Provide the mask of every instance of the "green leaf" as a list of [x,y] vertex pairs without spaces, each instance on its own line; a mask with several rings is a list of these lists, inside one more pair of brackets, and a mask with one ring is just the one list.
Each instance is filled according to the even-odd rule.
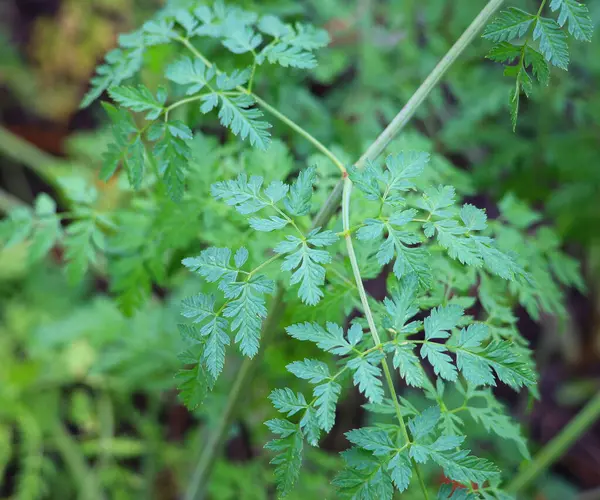
[[238,268],[231,265],[231,250],[227,248],[210,247],[202,251],[199,256],[183,259],[182,264],[193,272],[197,273],[204,278],[210,283],[221,280],[226,283],[234,282],[237,278],[238,274]]
[[201,335],[206,337],[202,356],[202,360],[213,380],[216,380],[222,371],[225,359],[225,347],[230,344],[230,339],[225,330],[229,327],[227,321],[219,317],[213,317],[200,330]]
[[396,453],[390,460],[387,467],[395,487],[401,492],[405,491],[409,486],[412,475],[412,465],[408,457],[403,453]]
[[357,232],[357,238],[362,241],[366,241],[376,239],[381,237],[386,226],[384,222],[380,220],[368,218],[364,220],[364,224]]
[[[32,235],[28,251],[28,255],[30,262],[34,262],[46,256],[49,251],[51,250],[61,237],[61,230],[60,221],[56,213],[56,203],[51,197],[44,193],[36,198],[35,204],[36,228]],[[25,222],[25,229],[27,229],[27,222]]]
[[162,137],[156,144],[153,152],[158,164],[158,171],[162,174],[164,182],[167,188],[167,193],[173,201],[179,202],[183,196],[185,185],[185,173],[187,170],[191,155],[190,147],[186,141],[192,139],[192,132],[186,125],[179,121],[171,121],[162,124]]
[[88,270],[90,263],[94,265],[97,261],[96,252],[97,249],[104,249],[104,235],[97,226],[94,219],[80,219],[70,224],[65,231],[66,235],[64,240],[66,265],[67,276],[72,283],[76,283],[80,281]]
[[221,107],[218,114],[221,124],[226,127],[230,128],[234,135],[239,136],[243,139],[248,138],[251,145],[263,150],[267,150],[271,141],[268,129],[272,126],[267,122],[262,120],[263,114],[259,109],[252,107],[254,104],[254,100],[250,95],[242,94],[235,96],[228,96],[220,93]]
[[311,200],[313,192],[313,186],[316,181],[316,168],[311,166],[300,171],[299,175],[292,185],[287,196],[284,200],[284,204],[289,213],[293,215],[300,216],[306,215],[310,212],[311,204]]
[[6,248],[19,244],[26,240],[30,235],[33,229],[34,222],[33,215],[28,207],[17,207],[10,211],[8,218],[0,222],[0,239]]
[[381,175],[380,180],[386,186],[382,196],[382,202],[395,206],[404,202],[404,198],[399,194],[410,190],[415,189],[415,184],[411,179],[419,177],[423,172],[430,159],[430,155],[426,152],[406,151],[393,155],[389,155],[385,161],[387,170]]
[[533,210],[525,203],[520,200],[512,193],[507,193],[499,203],[500,212],[507,221],[519,229],[527,228],[536,223],[542,220],[542,215],[539,213]]
[[534,75],[542,85],[548,85],[550,78],[550,68],[543,55],[529,46],[528,44],[525,50],[525,55],[524,62],[527,67],[531,65]]
[[166,44],[180,36],[175,29],[173,21],[161,20],[152,20],[146,22],[143,26],[144,38],[145,44],[150,46],[157,45]]
[[196,323],[200,323],[209,317],[214,316],[214,309],[215,299],[213,295],[198,294],[183,299],[182,304],[182,315],[187,318],[192,319]]
[[430,456],[437,464],[441,466],[446,476],[455,481],[466,483],[473,482],[480,485],[488,481],[496,479],[500,473],[499,469],[491,462],[487,460],[469,455],[467,449],[455,452],[449,453],[430,452]]
[[487,216],[484,210],[478,208],[473,205],[469,204],[464,204],[460,212],[460,216],[466,228],[470,231],[478,231],[485,230],[487,226]]
[[222,40],[222,44],[230,51],[235,54],[241,54],[254,51],[262,42],[262,37],[249,27],[245,25],[242,29],[234,30],[226,34],[226,37]]
[[310,383],[315,384],[319,383],[331,378],[328,366],[321,361],[309,359],[305,359],[304,361],[296,361],[287,365],[286,369],[297,377],[303,379],[308,380]]
[[511,418],[503,412],[501,405],[495,401],[493,396],[490,392],[487,398],[488,403],[493,400],[494,406],[485,408],[469,406],[467,409],[469,413],[476,422],[482,425],[487,432],[491,432],[505,439],[511,440],[515,442],[523,458],[527,460],[531,459],[527,446],[526,441],[523,437],[519,425],[511,420]]
[[534,29],[533,36],[533,40],[539,40],[539,47],[541,52],[548,62],[562,69],[567,70],[569,62],[569,55],[567,41],[567,37],[556,22],[552,19],[540,17],[537,21]]
[[587,41],[591,41],[594,27],[590,17],[588,8],[585,4],[581,3],[576,0],[552,0],[550,7],[552,11],[560,10],[558,19],[558,23],[562,28],[568,20],[568,32],[578,40]]
[[119,36],[119,48],[114,49],[106,55],[104,63],[96,68],[96,74],[91,80],[91,87],[84,97],[79,108],[87,108],[109,88],[120,84],[120,83],[138,73],[142,65],[143,59],[145,52],[145,44],[142,32],[139,30],[130,34],[123,34]]
[[415,417],[409,420],[408,425],[412,438],[417,441],[430,435],[434,430],[441,416],[440,408],[437,406],[431,406]]
[[312,68],[318,65],[312,51],[326,45],[330,41],[326,31],[317,29],[309,25],[296,24],[295,28],[288,24],[284,24],[279,18],[271,15],[261,17],[258,27],[262,32],[275,38],[273,42],[269,44],[258,54],[257,61],[261,65],[266,59],[272,64],[278,64],[285,67]]
[[394,155],[389,155],[385,162],[385,169],[381,169],[371,162],[366,168],[359,170],[354,167],[350,168],[348,172],[351,180],[365,195],[370,200],[378,200],[382,203],[393,207],[397,207],[403,204],[405,200],[402,194],[415,188],[415,184],[411,179],[419,177],[428,163],[430,158],[428,153],[411,151],[407,151]]
[[192,59],[186,56],[181,58],[167,67],[165,77],[169,80],[180,85],[187,86],[186,95],[196,94],[206,87],[215,76],[215,72],[213,68],[207,68],[200,59]]
[[288,225],[289,221],[278,216],[270,216],[268,219],[253,217],[249,219],[249,226],[258,231],[266,232],[270,232],[281,229]]
[[312,53],[304,51],[299,47],[291,46],[285,43],[274,43],[276,44],[266,46],[257,57],[258,64],[262,64],[266,60],[272,64],[278,64],[284,67],[292,67],[304,69],[310,69],[317,66],[317,61]]
[[300,469],[302,464],[303,442],[303,435],[299,425],[294,426],[296,430],[292,431],[287,427],[285,427],[280,423],[268,425],[273,432],[281,431],[282,437],[271,441],[265,445],[266,449],[278,453],[269,463],[276,465],[275,472],[275,477],[278,491],[281,496],[286,496],[293,488],[298,478]]
[[394,344],[390,346],[390,351],[394,353],[393,360],[393,366],[400,371],[401,377],[405,380],[408,385],[415,387],[423,387],[426,381],[425,376],[418,358],[414,353],[414,346]]
[[510,63],[517,59],[521,57],[521,53],[522,47],[514,45],[508,42],[500,42],[492,48],[486,57],[494,61],[503,63],[506,62]]
[[235,207],[238,212],[244,215],[254,213],[271,204],[270,200],[264,199],[261,195],[261,189],[263,182],[263,178],[259,176],[252,176],[248,179],[247,174],[243,173],[233,180],[220,181],[211,185],[211,193],[214,198],[218,200],[223,200],[227,205]]
[[280,412],[285,414],[286,412],[288,417],[306,409],[308,405],[303,394],[301,393],[294,393],[290,388],[286,388],[282,389],[278,389],[274,390],[270,393],[269,398],[276,409]]
[[457,305],[449,305],[444,307],[441,306],[433,309],[428,317],[424,319],[425,335],[426,340],[439,339],[444,339],[450,336],[450,331],[458,325],[464,314],[463,308]]
[[258,25],[259,30],[266,34],[278,39],[282,39],[285,43],[307,50],[314,50],[326,46],[329,42],[329,37],[327,31],[321,29],[317,29],[311,25],[306,25],[298,23],[293,27],[288,24],[284,24],[278,17],[271,15],[267,15],[260,18]]
[[384,456],[396,450],[396,447],[385,430],[375,427],[363,427],[345,433],[345,435],[350,442],[365,450],[370,451],[376,456]]
[[318,442],[320,437],[320,427],[315,408],[312,406],[308,406],[305,411],[303,416],[300,422],[300,426],[302,430],[304,436],[308,442],[312,446],[318,446]]
[[130,86],[118,86],[109,88],[109,94],[111,98],[122,106],[136,112],[147,112],[146,117],[147,120],[154,120],[160,116],[164,110],[164,105],[166,98],[164,94],[162,99],[154,97],[148,88],[142,85],[136,87]]
[[346,364],[349,369],[353,371],[353,382],[369,401],[373,403],[380,403],[383,399],[383,394],[382,383],[380,379],[381,375],[381,369],[377,365],[381,360],[381,353],[375,352],[366,356],[362,356],[351,359]]
[[422,357],[430,362],[434,369],[435,374],[442,377],[443,379],[455,382],[457,379],[457,371],[453,364],[450,356],[446,353],[448,349],[445,345],[434,343],[424,343],[421,348],[420,353]]
[[[492,368],[500,380],[516,390],[524,386],[531,388],[535,387],[537,383],[537,378],[529,360],[523,357],[521,353],[513,347],[510,341],[492,341],[484,349],[477,343],[477,337],[473,334],[474,338],[470,344],[465,341],[469,334],[464,329],[459,338],[459,344],[456,348],[457,360],[457,365],[467,380],[475,385],[495,385]],[[479,330],[484,331],[483,326],[478,326]]]
[[430,216],[449,217],[453,215],[453,210],[449,209],[455,204],[455,189],[451,186],[443,186],[425,188],[422,199],[417,201],[417,206],[422,209],[428,212]]
[[384,466],[384,462],[366,451],[358,448],[352,448],[343,452],[342,455],[346,463],[346,468],[331,482],[338,488],[338,492],[344,497],[350,497],[355,500],[370,500],[374,499],[383,500],[392,500],[394,491],[392,479]]
[[341,392],[341,386],[336,382],[332,380],[319,385],[314,388],[313,394],[316,399],[315,403],[317,420],[320,428],[326,432],[330,432],[335,422],[335,412],[338,399]]
[[[281,266],[281,271],[293,271],[292,275],[290,279],[290,284],[294,285],[300,283],[298,295],[305,304],[310,305],[314,305],[318,303],[324,295],[321,289],[325,281],[325,268],[322,266],[331,262],[331,255],[326,250],[320,250],[309,247],[308,242],[292,236],[288,236],[287,240],[277,245],[273,250],[278,254],[288,253],[285,258]],[[321,242],[317,240],[320,246]]]
[[344,337],[344,332],[342,328],[334,323],[328,322],[326,325],[327,329],[322,328],[319,324],[306,322],[289,326],[285,329],[289,335],[298,340],[314,342],[319,348],[327,352],[342,356],[352,352],[352,346]]
[[272,419],[264,423],[274,434],[284,438],[296,432],[298,428],[298,426],[286,420],[280,419]]
[[498,16],[485,28],[482,36],[487,39],[497,42],[502,42],[507,41],[524,36],[526,34],[535,18],[536,17],[520,9],[512,7],[504,11],[500,12]]
[[427,288],[431,285],[432,279],[431,271],[428,262],[428,251],[423,247],[415,247],[409,246],[420,242],[420,238],[416,233],[398,230],[390,224],[385,223],[385,227],[388,233],[387,237],[380,246],[376,254],[376,257],[379,264],[384,265],[388,263],[396,256],[393,268],[394,275],[399,279],[406,275],[411,274],[417,275],[423,288]]
[[175,376],[180,398],[186,407],[192,411],[199,407],[203,402],[206,397],[209,384],[205,373],[201,365],[197,364],[192,368],[179,370]]
[[261,275],[255,275],[245,282],[232,282],[222,288],[227,299],[235,299],[228,302],[222,314],[228,318],[232,318],[231,327],[232,332],[237,331],[235,342],[240,344],[240,350],[245,356],[252,357],[258,353],[262,322],[268,313],[264,296],[265,293],[273,294],[274,290],[274,283]]

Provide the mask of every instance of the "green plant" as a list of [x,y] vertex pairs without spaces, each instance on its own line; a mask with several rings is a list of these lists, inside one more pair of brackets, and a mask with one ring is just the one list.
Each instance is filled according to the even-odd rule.
[[[487,388],[500,380],[516,390],[526,387],[535,394],[536,376],[528,347],[516,329],[512,307],[521,303],[534,317],[541,310],[560,314],[563,300],[561,286],[581,285],[577,264],[559,250],[559,241],[550,229],[527,232],[536,216],[508,197],[501,205],[503,219],[488,222],[485,212],[464,201],[467,189],[452,185],[461,178],[453,169],[445,170],[426,153],[407,148],[390,154],[382,165],[377,159],[502,2],[492,0],[387,128],[353,167],[255,93],[261,67],[268,64],[304,69],[316,66],[313,51],[327,43],[325,32],[303,25],[290,26],[271,15],[261,16],[233,7],[167,7],[135,33],[121,38],[121,47],[108,55],[83,103],[87,106],[106,89],[119,107],[104,104],[114,127],[100,176],[106,181],[122,168],[132,189],[123,205],[107,213],[88,184],[77,181],[59,183],[69,202],[69,211],[58,216],[51,199],[39,197],[35,212],[24,208],[14,211],[3,228],[11,245],[33,237],[31,260],[39,259],[59,241],[76,281],[91,264],[107,275],[123,310],[131,314],[151,294],[153,282],[172,285],[178,278],[172,267],[197,241],[193,221],[216,214],[201,242],[205,247],[198,256],[183,259],[184,266],[204,279],[200,293],[183,300],[183,315],[191,321],[179,327],[187,346],[180,357],[185,366],[177,375],[182,398],[191,409],[199,405],[225,369],[227,351],[232,339],[248,359],[258,355],[261,338],[277,328],[282,304],[300,321],[286,329],[293,338],[315,342],[320,349],[340,357],[335,361],[308,358],[288,364],[290,373],[315,385],[312,399],[290,388],[273,390],[270,398],[277,410],[294,418],[268,420],[267,427],[279,437],[266,446],[277,454],[273,460],[280,493],[289,493],[298,477],[304,443],[317,446],[320,435],[334,427],[336,405],[349,378],[367,398],[370,412],[385,416],[383,422],[346,433],[354,447],[344,453],[345,468],[333,482],[341,493],[360,498],[388,498],[410,486],[412,474],[426,498],[432,463],[442,468],[446,476],[464,486],[455,491],[443,486],[441,498],[501,496],[499,470],[489,461],[460,448],[465,439],[463,415],[488,425],[490,430],[515,442],[526,459],[529,455],[520,432]],[[329,175],[311,166],[296,172],[285,163],[262,170],[271,151],[284,161],[288,150],[271,139],[260,107],[299,134],[338,169],[342,178],[325,201],[320,185]],[[215,144],[202,136],[194,138],[191,127],[194,117],[217,109],[220,123],[265,154],[211,152]],[[120,85],[138,74],[146,53],[158,45],[174,46],[190,52],[171,61],[164,73],[171,88]],[[304,306],[316,306],[330,312],[340,298],[340,283],[365,318],[347,326],[301,321],[313,313]],[[422,410],[398,396],[388,356],[406,384],[421,389],[434,405]],[[364,268],[372,276],[388,271],[390,296],[381,303],[369,297],[363,288]],[[221,70],[194,45],[205,36],[243,60],[225,54]],[[529,40],[521,47],[515,103],[525,80]],[[205,481],[223,431],[218,432],[197,475]],[[444,395],[448,383],[464,396],[464,403],[449,408]],[[504,13],[485,34],[500,32],[509,19]],[[526,244],[531,258],[517,257],[511,250]],[[547,60],[564,62],[564,56],[541,48]],[[322,206],[312,221],[314,196],[321,196]],[[58,218],[72,220],[63,236]],[[249,171],[230,179],[229,170],[238,173],[240,163]],[[227,244],[241,231],[244,235],[233,249]],[[226,172],[218,171],[224,159],[233,159]],[[250,361],[243,361],[239,377],[248,373]],[[188,496],[194,497],[199,482],[193,479]],[[224,207],[206,200],[207,189]],[[238,383],[233,394],[232,408],[242,388]],[[352,197],[353,184],[363,195]],[[528,23],[542,23],[539,13]],[[239,144],[223,146],[237,152]]]

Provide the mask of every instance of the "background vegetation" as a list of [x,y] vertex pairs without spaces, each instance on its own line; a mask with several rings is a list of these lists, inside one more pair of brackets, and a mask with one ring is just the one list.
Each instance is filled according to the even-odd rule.
[[[116,35],[136,28],[161,5],[152,0],[10,0],[0,5],[0,117],[0,209],[34,204],[39,219],[57,206],[62,225],[73,214],[121,212],[116,220],[97,217],[80,231],[92,234],[83,254],[73,253],[77,245],[54,245],[47,260],[37,242],[3,243],[0,259],[0,467],[3,472],[2,498],[182,498],[204,445],[220,423],[226,394],[218,390],[192,413],[178,401],[175,377],[183,344],[177,329],[181,298],[200,290],[202,285],[181,268],[180,260],[211,244],[265,249],[270,243],[247,232],[240,218],[207,195],[210,183],[235,176],[242,168],[271,180],[296,173],[302,165],[320,165],[316,199],[322,202],[338,177],[334,166],[327,176],[328,163],[304,140],[280,127],[269,153],[250,149],[209,120],[203,119],[190,158],[192,201],[169,205],[158,213],[153,205],[130,205],[131,193],[124,179],[97,180],[110,134],[101,106],[78,110],[97,62],[116,44]],[[541,400],[533,401],[500,388],[495,392],[521,424],[532,453],[551,440],[600,389],[600,36],[590,43],[574,42],[569,73],[553,69],[550,86],[538,86],[530,99],[522,102],[517,132],[513,134],[507,100],[515,81],[502,77],[502,67],[483,57],[492,44],[480,38],[467,49],[392,147],[430,151],[438,172],[499,224],[509,220],[517,229],[498,234],[500,243],[512,248],[556,275],[563,288],[545,282],[545,314],[533,306],[519,308],[514,323],[533,348],[540,377]],[[357,158],[406,101],[485,3],[471,0],[419,2],[415,0],[307,1],[238,2],[257,11],[305,21],[327,28],[332,43],[318,54],[319,67],[307,73],[273,68],[262,72],[255,85],[262,95],[346,160]],[[309,355],[310,348],[278,332],[265,350],[211,474],[208,496],[217,499],[259,499],[273,497],[274,479],[263,444],[270,438],[262,423],[273,414],[266,396],[286,378],[285,365]],[[600,425],[594,424],[526,493],[530,499],[600,498]],[[343,432],[364,423],[363,397],[356,391],[342,401],[336,426],[319,450],[310,450],[308,466],[291,498],[333,498],[331,479],[340,466],[337,452],[348,446]],[[522,460],[514,441],[500,441],[479,425],[472,447],[509,470],[516,470]],[[341,323],[352,315],[354,306],[343,280],[313,315]],[[149,50],[141,81],[153,87],[176,55],[171,47]],[[230,386],[242,361],[232,354],[218,385]],[[376,299],[385,296],[385,275],[372,274],[366,288]],[[600,4],[588,1],[594,25],[600,24]],[[128,229],[125,242],[112,237],[111,225]],[[194,121],[195,109],[182,107],[176,116]],[[291,310],[282,312],[285,325],[302,320]],[[514,4],[534,12],[539,2],[520,0]],[[534,244],[525,245],[521,234],[531,235]],[[576,271],[576,262],[581,263],[582,281]]]

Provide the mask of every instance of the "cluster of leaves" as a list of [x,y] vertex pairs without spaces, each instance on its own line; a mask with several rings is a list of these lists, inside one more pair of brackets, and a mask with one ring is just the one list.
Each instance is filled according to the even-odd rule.
[[[289,363],[288,372],[314,385],[311,399],[289,388],[272,391],[270,400],[288,419],[269,420],[268,428],[279,437],[266,446],[275,452],[276,478],[282,494],[292,489],[303,460],[304,442],[316,446],[322,433],[332,429],[345,377],[367,398],[369,411],[396,419],[398,408],[403,416],[399,421],[353,430],[346,435],[354,447],[343,454],[346,467],[334,482],[341,493],[356,498],[388,498],[410,485],[416,463],[435,463],[452,479],[464,485],[451,497],[500,496],[498,468],[462,448],[466,432],[461,412],[503,438],[515,441],[524,457],[528,454],[519,430],[488,389],[500,381],[517,390],[525,387],[535,393],[536,377],[527,347],[517,332],[511,306],[521,302],[533,316],[540,310],[560,312],[563,297],[553,278],[567,286],[582,284],[576,264],[559,251],[559,239],[537,228],[534,238],[528,234],[539,219],[506,201],[501,205],[502,219],[488,222],[486,212],[460,200],[464,193],[427,173],[428,153],[408,151],[389,156],[384,165],[369,164],[365,170],[349,169],[351,179],[364,196],[352,199],[361,209],[355,228],[363,278],[374,276],[389,263],[390,296],[380,303],[370,299],[377,324],[386,336],[378,345],[364,333],[361,319],[345,331],[338,323],[305,322],[310,315],[321,320],[320,306],[336,309],[338,316],[360,306],[344,254],[330,251],[339,239],[336,231],[309,226],[316,173],[313,167],[302,169],[292,184],[241,174],[233,180],[218,180],[209,166],[239,171],[241,163],[254,174],[266,157],[249,167],[231,144],[200,148],[204,168],[192,170],[197,139],[188,124],[172,119],[177,107],[195,103],[203,115],[217,109],[220,123],[261,151],[277,155],[252,90],[257,65],[268,63],[305,69],[315,67],[313,51],[328,41],[325,32],[303,25],[288,26],[273,16],[263,16],[217,3],[213,8],[166,8],[137,32],[120,38],[120,47],[109,54],[83,104],[88,105],[106,90],[119,107],[104,105],[114,125],[101,176],[106,181],[122,166],[137,193],[129,210],[109,219],[88,208],[90,196],[73,199],[74,221],[63,234],[51,200],[41,197],[34,212],[19,209],[3,224],[2,233],[12,243],[32,238],[31,255],[37,257],[72,235],[76,241],[66,255],[80,271],[95,260],[105,233],[117,232],[108,268],[116,278],[111,284],[130,311],[138,307],[156,279],[163,275],[166,256],[197,244],[197,236],[175,235],[188,219],[193,222],[200,214],[218,228],[200,236],[202,253],[183,260],[186,267],[204,280],[202,292],[183,300],[183,314],[190,322],[179,326],[186,348],[179,358],[187,366],[176,375],[183,399],[190,408],[197,407],[223,370],[227,349],[233,338],[244,356],[255,357],[268,313],[268,296],[285,288],[274,283],[266,267],[278,260],[300,299],[286,295],[300,321],[286,329],[292,338],[311,341],[324,351],[337,356],[337,370],[317,358]],[[139,71],[146,49],[159,44],[175,44],[193,54],[175,58],[164,73],[170,90],[121,85]],[[436,404],[424,410],[385,394],[382,376],[388,356],[404,383],[420,390]],[[201,37],[213,38],[230,52],[252,61],[226,74],[201,55],[191,41]],[[561,60],[561,52],[542,48],[542,37],[555,50],[559,45],[537,23],[548,24],[537,14],[528,24],[541,44],[537,71]],[[212,198],[234,208],[268,243],[247,245],[247,233],[231,211],[219,210],[197,186],[212,184]],[[444,380],[464,394],[464,405],[450,410],[445,406]],[[477,321],[464,313],[478,298],[487,317]],[[534,51],[529,40],[520,48],[521,66],[526,69]],[[509,251],[514,248],[530,249],[531,255],[517,257]],[[116,350],[114,365],[133,348]],[[142,126],[127,110],[145,115]],[[574,6],[575,2],[552,2],[551,7]],[[164,181],[166,196],[161,185],[151,186],[158,177]],[[467,295],[478,283],[477,298]],[[440,496],[445,499],[453,493],[442,488]],[[563,25],[571,10],[558,16]],[[157,188],[144,200],[146,187]],[[212,163],[205,159],[212,153],[218,158]],[[184,96],[168,104],[170,96]],[[300,303],[317,307],[307,311]]]
[[[291,185],[276,180],[263,188],[263,177],[240,174],[237,179],[214,183],[211,187],[212,197],[234,207],[241,214],[247,216],[251,228],[260,232],[282,231],[286,237],[273,248],[274,255],[250,271],[241,270],[248,259],[248,252],[244,247],[237,250],[231,263],[232,251],[227,248],[208,247],[197,256],[183,259],[184,266],[198,274],[208,283],[218,283],[218,289],[225,301],[216,309],[216,297],[202,294],[188,298],[183,304],[183,315],[199,326],[181,325],[181,333],[193,343],[193,349],[183,353],[183,360],[195,366],[183,372],[184,387],[203,387],[203,382],[184,383],[200,377],[206,371],[209,375],[209,386],[213,385],[223,368],[225,357],[225,347],[230,344],[229,332],[233,333],[243,355],[253,357],[258,351],[262,324],[267,315],[266,296],[275,292],[275,284],[258,270],[283,257],[280,269],[285,272],[291,272],[290,285],[299,284],[298,296],[304,304],[316,305],[323,296],[322,287],[325,281],[325,265],[331,261],[331,255],[326,249],[338,240],[336,233],[318,228],[307,231],[300,229],[300,218],[310,212],[316,171],[312,166],[301,172]],[[184,390],[182,396],[187,405],[194,407],[201,401],[193,391]],[[260,212],[267,212],[264,217],[253,216]]]
[[[76,178],[64,178],[62,184],[72,203],[72,212],[64,214],[58,213],[56,202],[46,194],[42,194],[37,197],[33,210],[28,207],[16,207],[0,225],[0,242],[6,249],[22,243],[28,244],[28,256],[31,265],[46,257],[55,246],[61,246],[63,250],[67,273],[72,283],[79,282],[90,267],[98,263],[98,255],[106,249],[104,230],[115,227],[110,219],[97,212],[93,206],[98,194],[96,190],[82,183]],[[71,221],[64,231],[61,225],[61,218],[69,218]]]
[[[107,55],[105,64],[98,67],[98,74],[92,81],[92,88],[81,103],[83,107],[88,106],[106,90],[120,108],[105,104],[105,108],[113,124],[114,141],[109,147],[105,155],[101,178],[107,181],[121,165],[126,171],[133,189],[141,188],[145,171],[149,166],[156,177],[162,179],[172,200],[179,201],[183,195],[190,152],[189,142],[192,138],[192,132],[186,123],[169,119],[169,112],[180,105],[195,101],[200,101],[199,109],[204,115],[217,108],[219,121],[235,135],[249,140],[252,146],[266,150],[271,142],[269,130],[271,126],[256,105],[257,100],[252,91],[256,68],[266,62],[286,67],[308,69],[317,66],[313,51],[328,44],[328,36],[326,32],[305,24],[288,25],[272,14],[258,18],[255,13],[217,2],[213,7],[201,6],[194,9],[167,7],[158,13],[153,20],[146,22],[139,31],[120,37],[120,46]],[[144,85],[130,86],[121,84],[139,71],[145,49],[151,46],[174,43],[191,52],[194,58],[183,56],[170,65],[165,72],[166,79],[176,86],[175,95],[183,93],[186,97],[167,105],[168,93],[162,86],[154,93]],[[197,51],[191,41],[203,37],[219,40],[224,48],[235,55],[250,54],[254,60],[250,66],[243,66],[229,73],[222,72]],[[145,124],[140,127],[126,110],[136,113],[145,113]],[[264,40],[265,36],[271,39],[267,44]]]
[[[345,335],[341,326],[328,322],[326,329],[315,323],[304,323],[291,326],[286,330],[294,338],[315,343],[320,349],[344,358],[340,369],[333,374],[326,363],[312,358],[294,362],[286,367],[290,373],[315,385],[312,400],[287,388],[273,391],[270,397],[276,409],[290,417],[300,413],[299,422],[278,419],[269,421],[266,425],[280,437],[266,446],[279,454],[273,459],[282,495],[290,491],[298,475],[304,439],[314,447],[322,430],[329,433],[335,422],[335,410],[341,391],[340,380],[347,374],[352,374],[352,382],[369,402],[368,409],[377,413],[397,415],[394,401],[384,396],[381,365],[387,354],[392,356],[394,366],[407,385],[420,388],[437,400],[438,405],[421,412],[412,407],[400,410],[405,415],[416,415],[407,422],[410,435],[404,430],[405,422],[350,431],[346,436],[355,447],[343,454],[347,466],[334,482],[342,494],[356,498],[392,498],[394,487],[401,492],[407,488],[412,477],[413,463],[436,462],[450,479],[469,485],[493,481],[494,489],[498,486],[499,470],[485,459],[480,459],[459,448],[465,437],[459,434],[462,419],[444,406],[442,379],[458,385],[459,372],[469,388],[464,391],[465,402],[459,410],[467,412],[476,420],[491,419],[485,424],[490,428],[495,420],[499,426],[493,431],[517,442],[525,456],[527,452],[519,430],[502,411],[490,393],[480,388],[495,385],[498,379],[516,390],[526,387],[535,390],[536,380],[535,370],[527,354],[511,341],[494,339],[487,325],[466,317],[462,308],[454,304],[434,308],[422,322],[413,318],[420,311],[417,302],[420,281],[415,274],[408,274],[400,280],[399,285],[383,303],[385,312],[380,321],[390,339],[376,346],[370,337],[364,337],[362,327],[355,322]],[[427,360],[438,378],[436,388],[431,381],[423,364]],[[472,401],[480,396],[490,403],[485,407],[476,406]],[[413,337],[423,331],[425,339],[419,340]]]
[[[580,41],[592,41],[593,25],[587,6],[575,0],[551,0],[550,9],[554,12],[558,11],[558,20],[541,16],[546,1],[543,1],[537,13],[533,14],[514,7],[501,12],[485,29],[483,37],[496,43],[487,57],[497,62],[506,63],[504,75],[516,78],[515,88],[510,93],[510,104],[513,128],[516,128],[521,93],[529,96],[533,90],[533,81],[528,69],[532,72],[534,77],[543,85],[548,85],[550,77],[550,64],[564,70],[568,70],[569,60],[568,37],[563,28],[568,28],[569,35]],[[537,41],[537,49],[532,45]]]

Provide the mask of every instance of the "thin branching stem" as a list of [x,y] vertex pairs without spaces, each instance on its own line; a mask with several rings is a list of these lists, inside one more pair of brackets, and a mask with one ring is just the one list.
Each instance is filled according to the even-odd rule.
[[[260,106],[269,113],[307,140],[318,150],[334,163],[343,175],[346,170],[344,164],[331,150],[324,145],[316,138],[306,130],[295,122],[282,113],[276,108],[251,91],[251,87],[245,88],[240,86],[236,88],[241,92],[251,95],[258,104]],[[209,68],[211,68],[215,65],[211,62],[185,38],[180,38],[181,43],[187,48]],[[217,68],[216,73],[221,73]]]
[[[352,182],[347,176],[344,180],[344,186],[342,202],[342,219],[348,256],[364,313],[374,342],[376,346],[381,345],[381,341],[368,300],[352,241],[350,221],[350,203],[352,188]],[[402,412],[389,366],[385,355],[380,363],[382,367],[399,425],[406,443],[410,443],[411,441]],[[428,493],[422,478],[418,465],[413,458],[412,465],[418,478],[424,498],[428,499]]]

